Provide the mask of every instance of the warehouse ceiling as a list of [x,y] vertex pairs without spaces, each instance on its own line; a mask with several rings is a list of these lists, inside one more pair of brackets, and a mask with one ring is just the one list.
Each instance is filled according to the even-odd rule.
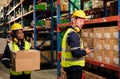
[[12,0],[0,0],[0,9],[4,6]]

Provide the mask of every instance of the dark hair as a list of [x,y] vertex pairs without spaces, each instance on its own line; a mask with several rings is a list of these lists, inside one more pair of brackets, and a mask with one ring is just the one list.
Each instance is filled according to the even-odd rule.
[[17,30],[13,30],[12,32],[12,36],[13,38],[17,36],[16,35]]

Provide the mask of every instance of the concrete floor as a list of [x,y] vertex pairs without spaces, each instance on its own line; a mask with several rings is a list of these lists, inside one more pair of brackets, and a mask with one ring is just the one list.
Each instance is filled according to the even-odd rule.
[[[57,70],[55,69],[44,69],[43,71],[43,69],[39,71],[32,71],[31,79],[57,79]],[[6,69],[2,64],[0,60],[0,79],[9,79],[9,74],[8,71],[9,73],[8,69]]]

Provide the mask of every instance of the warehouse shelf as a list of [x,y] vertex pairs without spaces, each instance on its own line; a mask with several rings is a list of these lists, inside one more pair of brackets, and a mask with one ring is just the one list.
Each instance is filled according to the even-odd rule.
[[110,69],[115,71],[119,71],[120,67],[116,65],[113,65],[102,62],[100,62],[87,58],[85,58],[86,62],[86,63],[93,64],[93,65],[105,68]]
[[86,19],[85,24],[93,24],[100,23],[111,22],[118,21],[119,16],[110,16],[108,17],[104,17],[95,19],[87,20]]
[[[85,25],[90,24],[105,23],[108,22],[113,22],[118,21],[119,17],[120,16],[108,16],[110,17],[105,17],[94,19],[87,20],[85,21]],[[64,27],[72,25],[71,24],[69,21],[68,23],[58,24],[56,25],[59,27],[64,26]]]
[[22,16],[18,16],[18,17],[13,20],[12,20],[6,23],[8,24],[13,22],[19,19],[21,19]]
[[9,11],[6,15],[8,15],[12,12],[19,6],[20,6],[22,2],[19,3]]
[[23,13],[23,17],[29,15],[29,14],[33,14],[34,11],[32,10],[28,12],[24,14]]
[[[86,28],[101,27],[99,26],[103,27],[103,26],[100,25],[104,25],[104,27],[105,27],[109,27],[108,26],[109,25],[115,25],[119,27],[120,25],[120,21],[119,23],[120,19],[120,15],[118,15],[108,16],[107,10],[108,12],[110,9],[110,8],[106,6],[107,1],[114,1],[112,0],[104,0],[103,7],[104,5],[104,8],[100,8],[100,9],[97,8],[86,11],[86,13],[88,12],[87,16],[88,15],[92,16],[91,17],[91,19],[89,19],[85,20],[85,28]],[[57,14],[58,12],[57,17],[58,17],[57,22],[57,46],[58,60],[57,58],[58,69],[57,67],[58,71],[57,73],[58,79],[61,79],[60,72],[60,57],[61,59],[60,55],[61,55],[60,45],[59,41],[60,43],[60,29],[61,31],[60,27],[72,26],[71,25],[71,24],[70,20],[69,21],[68,23],[60,23],[60,14],[63,14],[61,13],[60,12],[60,1],[62,0],[56,0],[58,1],[57,6]],[[104,68],[111,70],[117,71],[118,74],[117,75],[119,79],[120,79],[120,66],[108,64],[103,62],[99,62],[88,58],[84,59],[86,60],[86,63],[92,64],[92,65]],[[92,14],[93,16],[94,12],[98,12],[99,14],[99,11],[104,12],[99,16],[93,17]],[[69,8],[68,6],[69,10],[68,15],[69,19],[70,19],[71,11],[70,13],[70,8],[71,0],[67,0],[69,1]],[[120,1],[118,1],[118,8],[119,6],[118,10],[118,14],[120,14],[120,9],[119,4],[120,6]],[[82,8],[83,10],[83,5],[82,5],[84,1],[88,1],[86,0],[82,0],[81,2]],[[119,34],[120,33],[119,31],[120,29],[118,29]],[[72,6],[74,6],[76,5],[73,3],[71,3],[75,5]],[[105,25],[107,24],[108,24],[108,25]],[[118,56],[120,53],[118,52],[119,53]],[[95,11],[96,10],[98,11]],[[119,43],[120,45],[120,42]]]
[[1,27],[3,26],[3,22],[1,25],[0,23],[0,27]]

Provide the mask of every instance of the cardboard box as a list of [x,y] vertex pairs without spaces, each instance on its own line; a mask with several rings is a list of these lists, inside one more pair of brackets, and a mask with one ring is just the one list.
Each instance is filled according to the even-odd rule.
[[62,79],[67,79],[66,72],[65,71],[61,69],[61,75]]
[[118,39],[119,34],[118,30],[118,26],[112,26],[108,28],[113,29],[111,30],[112,34],[111,32],[112,35],[111,38],[116,39]]
[[92,44],[94,44],[94,48],[97,48],[97,50],[104,50],[103,46],[104,42],[102,39],[94,39],[94,43]]
[[86,47],[90,48],[94,46],[94,39],[84,38],[83,37],[84,48],[88,48]]
[[94,38],[96,38],[100,39],[104,38],[104,33],[103,35],[104,31],[104,28],[103,27],[101,28],[94,28]]
[[117,65],[118,67],[119,63],[119,52],[113,51],[113,65]]
[[85,79],[107,79],[103,77],[92,73],[87,71],[83,71],[85,72]]
[[12,63],[12,69],[16,71],[17,72],[26,71],[39,70],[40,68],[40,51],[34,50],[23,50],[15,52],[14,51],[11,55],[12,59],[11,65]]
[[95,8],[99,8],[103,7],[103,0],[92,0],[92,8],[94,9]]
[[89,28],[91,29],[82,29],[82,38],[88,38],[93,39],[94,37],[94,32],[93,28]]
[[[41,56],[41,59],[40,60],[41,60],[41,63],[47,63],[48,61],[44,58],[45,56],[47,59],[51,61],[52,58],[52,56],[51,56],[51,51],[41,51],[41,55],[43,55],[43,56]],[[57,54],[56,51],[54,51],[54,59],[56,59],[57,55],[56,54]],[[44,57],[43,56],[44,56]]]
[[102,51],[97,50],[95,51],[94,52],[96,62],[97,61],[102,62],[103,60]]
[[[118,26],[112,26],[108,27],[104,27],[104,38],[107,39],[118,39]],[[111,29],[112,29],[112,30],[111,31]]]
[[113,64],[113,53],[114,55],[113,51],[103,51],[103,62],[110,64]]
[[82,38],[88,38],[89,37],[88,34],[88,29],[82,29]]
[[111,37],[112,35],[112,31],[110,27],[104,27],[104,37],[105,39],[109,39],[113,37]]
[[107,51],[114,50],[114,51],[118,51],[119,49],[118,44],[118,40],[114,39],[108,39],[106,40],[102,40],[104,41],[103,45],[103,49]]

